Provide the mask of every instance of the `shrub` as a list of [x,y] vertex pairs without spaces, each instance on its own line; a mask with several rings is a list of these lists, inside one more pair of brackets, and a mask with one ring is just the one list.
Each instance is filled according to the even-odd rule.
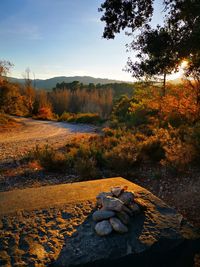
[[77,114],[76,121],[78,123],[91,123],[95,124],[99,122],[101,122],[100,116],[98,114],[84,113],[82,114]]
[[81,180],[96,179],[100,176],[100,174],[96,166],[96,161],[92,158],[84,157],[86,158],[78,158],[75,163],[74,167],[77,173],[80,177]]
[[106,151],[105,155],[107,162],[107,166],[113,170],[118,172],[120,174],[126,173],[126,174],[130,172],[137,163],[139,163],[138,158],[138,154],[137,147],[134,145],[136,144],[128,143],[128,142],[125,144],[118,144],[117,146],[113,147],[113,149],[109,151]]
[[90,113],[80,113],[74,114],[76,113],[69,113],[65,112],[60,116],[59,120],[61,121],[74,122],[78,123],[82,123],[97,124],[103,122],[99,115],[98,114]]
[[53,114],[51,108],[49,107],[42,107],[38,110],[38,114],[34,117],[37,119],[46,120],[51,120],[53,118]]
[[0,113],[0,125],[6,125],[10,120],[10,118],[6,115],[2,113]]
[[183,142],[178,138],[176,139],[172,139],[168,144],[164,145],[165,155],[165,159],[161,161],[161,163],[170,167],[174,168],[178,170],[184,170],[188,165],[188,164],[192,162],[196,153],[195,152],[194,146],[185,142]]
[[70,113],[66,112],[63,112],[61,116],[59,117],[59,121],[68,121],[69,120],[71,116]]
[[18,122],[14,119],[6,115],[7,114],[0,113],[0,131],[3,130],[7,129],[11,129],[17,127],[21,125],[22,124]]
[[140,148],[140,158],[144,160],[147,159],[152,161],[156,161],[158,162],[165,157],[165,152],[161,142],[157,136],[149,136],[151,137],[147,137],[145,141],[143,141],[139,144]]
[[39,148],[37,145],[36,148],[30,153],[29,157],[37,160],[42,167],[46,170],[51,171],[58,171],[62,172],[71,167],[72,163],[72,161],[70,157],[68,157],[64,154],[55,150],[47,145],[45,147]]

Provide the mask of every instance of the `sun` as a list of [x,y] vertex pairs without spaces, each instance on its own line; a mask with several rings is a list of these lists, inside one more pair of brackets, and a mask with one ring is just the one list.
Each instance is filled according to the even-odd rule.
[[189,64],[188,60],[184,59],[180,62],[180,64],[178,68],[178,72],[170,74],[168,79],[171,80],[173,80],[183,78],[185,70],[188,68]]
[[188,60],[184,60],[186,59],[182,60],[182,61],[180,65],[180,69],[184,70],[185,69],[187,68],[189,64]]

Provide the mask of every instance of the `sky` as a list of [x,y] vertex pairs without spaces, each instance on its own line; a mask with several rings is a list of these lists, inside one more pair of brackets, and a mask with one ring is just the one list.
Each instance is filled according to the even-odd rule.
[[[99,20],[102,14],[97,11],[103,0],[0,0],[0,59],[8,60],[14,64],[9,76],[22,78],[26,68],[29,67],[36,79],[45,79],[57,76],[89,76],[114,79],[126,81],[134,81],[130,74],[123,70],[130,55],[134,61],[134,54],[126,52],[126,44],[131,42],[131,38],[122,33],[117,35],[114,40],[107,40],[102,38],[104,23]],[[162,1],[157,0],[155,3],[155,14],[152,24],[159,24],[162,20]]]

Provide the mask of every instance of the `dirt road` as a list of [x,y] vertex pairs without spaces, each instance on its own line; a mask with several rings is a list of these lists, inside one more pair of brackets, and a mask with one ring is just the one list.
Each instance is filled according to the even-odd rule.
[[59,147],[65,144],[67,140],[77,135],[90,134],[95,132],[95,127],[90,125],[63,123],[64,122],[41,121],[34,120],[29,118],[23,118],[19,117],[15,118],[17,122],[21,124],[21,126],[9,132],[0,133],[0,164],[7,162],[14,159],[17,159],[23,156],[32,148],[37,144],[39,145],[44,144],[55,145],[53,146]]

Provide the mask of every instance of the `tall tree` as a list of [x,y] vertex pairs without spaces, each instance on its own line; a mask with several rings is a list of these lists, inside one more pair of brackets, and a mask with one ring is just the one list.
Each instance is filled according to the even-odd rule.
[[157,27],[156,29],[152,29],[146,30],[135,39],[130,45],[130,47],[138,52],[136,55],[137,61],[133,62],[129,57],[127,64],[127,70],[132,73],[132,76],[138,78],[138,79],[143,78],[148,78],[152,79],[152,77],[157,78],[163,77],[162,82],[163,80],[163,86],[162,95],[165,95],[166,79],[167,74],[169,74],[173,71],[178,69],[178,61],[175,53],[174,52],[176,44],[176,38],[172,38],[172,34],[170,33],[168,29],[161,27]]
[[32,80],[30,78],[30,74],[31,72],[29,67],[27,67],[23,76],[25,81],[24,88],[24,94],[26,97],[27,108],[28,108],[30,116],[32,114],[34,107],[34,103],[36,95],[35,96],[35,91],[32,85]]
[[104,30],[103,37],[109,39],[114,38],[116,34],[125,29],[129,29],[133,33],[139,33],[135,41],[131,43],[131,48],[138,51],[138,56],[139,61],[134,62],[130,60],[128,62],[128,69],[132,74],[136,78],[145,76],[150,77],[156,74],[158,75],[162,74],[164,76],[163,83],[163,88],[165,88],[165,80],[166,74],[177,70],[177,65],[183,58],[190,58],[191,63],[195,60],[196,64],[191,64],[191,68],[199,68],[200,64],[199,56],[200,54],[200,49],[199,45],[200,41],[200,4],[199,0],[185,0],[181,1],[177,0],[164,0],[163,4],[165,8],[165,19],[164,26],[161,28],[151,29],[151,25],[150,23],[153,13],[153,0],[113,0],[115,1],[107,0],[101,5],[99,11],[104,13],[101,19],[106,23]]

